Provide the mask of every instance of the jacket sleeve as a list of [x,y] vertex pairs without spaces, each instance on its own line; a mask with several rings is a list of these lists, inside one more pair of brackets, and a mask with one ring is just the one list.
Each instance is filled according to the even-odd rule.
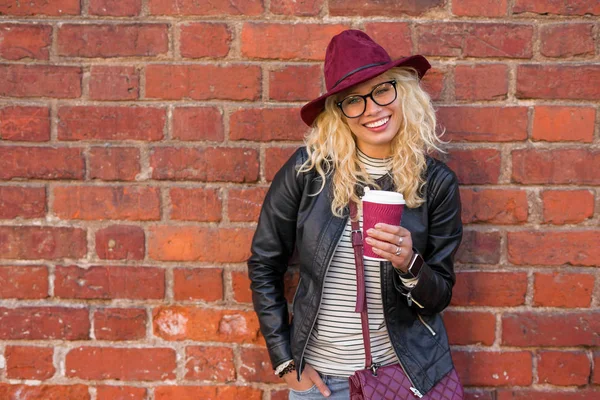
[[297,214],[303,190],[303,174],[297,174],[297,166],[301,165],[306,157],[304,148],[297,150],[276,175],[265,198],[251,246],[251,255],[248,261],[248,272],[251,283],[253,305],[258,316],[262,334],[265,338],[271,362],[274,367],[292,358],[290,342],[290,332],[287,302],[284,296],[284,287],[283,278],[295,247]]
[[429,315],[441,312],[449,305],[452,295],[452,289],[455,282],[454,263],[454,256],[462,239],[461,204],[457,177],[450,169],[440,162],[438,163],[428,178],[427,186],[429,223],[426,251],[422,255],[425,261],[419,274],[418,282],[414,288],[409,289],[403,288],[398,278],[396,287],[405,295],[409,296],[422,315]]

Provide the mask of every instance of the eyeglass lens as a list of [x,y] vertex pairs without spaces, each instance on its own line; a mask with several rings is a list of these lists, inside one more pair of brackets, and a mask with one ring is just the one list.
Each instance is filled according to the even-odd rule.
[[395,85],[391,82],[386,82],[377,86],[368,94],[363,96],[357,95],[350,96],[344,99],[341,103],[341,108],[346,117],[350,118],[354,118],[358,117],[364,113],[366,109],[366,98],[370,97],[374,102],[380,106],[384,106],[390,104],[395,100],[397,95]]

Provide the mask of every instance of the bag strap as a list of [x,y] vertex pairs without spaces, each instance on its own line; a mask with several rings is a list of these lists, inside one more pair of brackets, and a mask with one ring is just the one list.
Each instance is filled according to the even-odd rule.
[[353,201],[349,203],[350,209],[350,214],[352,234],[352,244],[354,251],[356,272],[357,294],[355,312],[360,312],[361,316],[361,321],[362,331],[365,353],[365,368],[371,368],[372,364],[372,358],[370,344],[370,336],[368,320],[368,310],[366,298],[366,294],[364,274],[363,245],[363,239],[357,216],[357,204]]

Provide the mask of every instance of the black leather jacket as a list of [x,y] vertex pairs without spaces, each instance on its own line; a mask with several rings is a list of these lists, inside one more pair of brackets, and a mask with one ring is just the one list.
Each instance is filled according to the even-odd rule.
[[[307,159],[306,148],[300,148],[288,161],[276,175],[266,196],[252,244],[252,253],[248,263],[254,304],[273,367],[293,358],[296,363],[299,377],[304,365],[303,355],[320,306],[323,282],[330,262],[348,219],[334,216],[331,210],[331,181],[327,181],[324,189],[317,195],[322,179],[314,172],[297,174],[297,167]],[[414,385],[422,393],[426,393],[453,367],[446,332],[439,313],[450,303],[454,283],[453,258],[462,238],[461,207],[456,176],[444,163],[428,157],[426,174],[425,203],[417,208],[405,208],[401,225],[412,233],[413,247],[424,257],[418,283],[410,292],[402,285],[390,262],[381,262],[382,297],[387,328],[398,359]],[[289,265],[299,265],[300,278],[293,303],[293,322],[289,323],[287,302],[284,296],[283,277]],[[393,190],[393,181],[386,175],[378,180],[383,190]]]

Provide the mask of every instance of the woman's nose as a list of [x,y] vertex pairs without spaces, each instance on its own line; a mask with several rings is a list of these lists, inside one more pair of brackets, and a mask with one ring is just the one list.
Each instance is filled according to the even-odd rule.
[[364,114],[368,115],[372,115],[376,114],[381,110],[381,106],[378,105],[373,99],[369,97],[369,98],[366,99],[366,105],[365,112]]

